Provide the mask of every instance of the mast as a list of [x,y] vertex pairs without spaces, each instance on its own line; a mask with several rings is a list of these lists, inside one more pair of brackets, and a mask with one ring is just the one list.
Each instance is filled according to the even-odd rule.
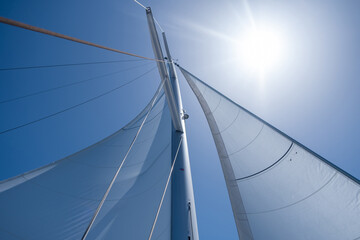
[[171,186],[171,240],[198,240],[198,233],[195,206],[190,166],[185,125],[185,114],[183,110],[179,84],[166,39],[165,33],[162,32],[168,60],[168,70],[167,68],[164,59],[156,29],[154,19],[150,8],[147,8],[146,11],[153,49],[156,59],[161,60],[157,62],[160,75],[164,85],[164,89],[168,102],[173,124],[172,137],[172,155],[174,160],[176,149],[181,138],[182,138],[182,141],[173,172]]

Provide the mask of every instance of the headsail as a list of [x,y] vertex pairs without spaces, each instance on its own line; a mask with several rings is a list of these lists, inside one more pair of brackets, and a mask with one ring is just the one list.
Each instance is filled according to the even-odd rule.
[[358,180],[352,177],[267,123],[246,110],[209,86],[184,69],[179,67],[199,101],[208,121],[218,152],[226,182],[240,239],[285,239],[323,239],[330,240],[347,239],[351,240],[360,238],[360,185]]
[[[171,156],[171,119],[163,91],[161,91],[153,107],[149,104],[132,122],[111,136],[77,153],[39,169],[0,183],[0,239],[81,239],[93,215],[132,141],[147,113],[151,110],[126,161],[117,178],[86,239],[148,239],[170,170],[172,161]],[[170,239],[171,188],[168,188],[155,228],[152,239]]]

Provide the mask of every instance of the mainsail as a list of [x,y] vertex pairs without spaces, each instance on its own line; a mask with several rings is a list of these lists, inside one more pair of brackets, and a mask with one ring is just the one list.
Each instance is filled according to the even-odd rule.
[[208,121],[216,146],[221,163],[230,199],[240,240],[257,239],[293,239],[324,239],[329,240],[350,239],[348,240],[360,239],[360,182],[313,152],[229,99],[184,69],[179,67],[199,101]]
[[[99,142],[79,152],[44,167],[0,183],[0,239],[32,239],[36,240],[61,239],[81,239],[119,166],[131,144],[132,140],[138,134],[137,138],[127,158],[89,232],[87,239],[148,239],[155,217],[169,174],[172,162],[171,151],[171,119],[164,93],[159,87],[158,93],[147,107],[132,121],[119,131]],[[171,187],[166,192],[159,216],[156,223],[152,239],[170,239]],[[138,132],[146,116],[142,129]]]

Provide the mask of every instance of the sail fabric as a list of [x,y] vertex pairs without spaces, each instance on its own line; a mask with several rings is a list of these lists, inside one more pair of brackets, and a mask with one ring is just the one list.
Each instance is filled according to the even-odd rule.
[[349,240],[360,239],[360,188],[359,181],[347,174],[316,154],[235,103],[184,69],[180,68],[187,81],[198,99],[205,114],[215,142],[225,178],[240,240],[256,239],[297,240],[311,239],[322,240]]
[[[41,168],[14,178],[0,182],[0,239],[16,239],[39,240],[57,239],[61,240],[70,239],[81,239],[119,166],[148,111],[151,110],[118,176],[86,239],[148,239],[170,170],[172,161],[171,156],[171,120],[169,110],[162,90],[152,108],[150,104],[132,121],[119,131],[97,143],[79,152]],[[152,238],[153,239],[166,240],[170,239],[171,187],[168,188]]]

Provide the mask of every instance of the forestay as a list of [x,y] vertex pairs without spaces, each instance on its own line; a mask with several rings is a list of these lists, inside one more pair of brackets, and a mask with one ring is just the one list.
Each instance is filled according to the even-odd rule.
[[[8,180],[0,182],[0,239],[32,239],[36,240],[47,239],[81,239],[103,196],[147,113],[151,107],[150,103],[133,121],[117,132],[103,140],[81,151],[47,166]],[[148,239],[170,170],[172,161],[171,156],[171,122],[169,110],[162,91],[157,99],[140,132],[136,141],[117,178],[86,239]],[[171,187],[168,188],[152,238],[153,239],[170,239]]]
[[360,239],[360,188],[359,181],[345,173],[321,157],[311,151],[235,103],[185,70],[180,68],[199,101],[208,121],[218,152],[226,182],[240,239],[259,239],[294,240],[299,239],[349,240]]

